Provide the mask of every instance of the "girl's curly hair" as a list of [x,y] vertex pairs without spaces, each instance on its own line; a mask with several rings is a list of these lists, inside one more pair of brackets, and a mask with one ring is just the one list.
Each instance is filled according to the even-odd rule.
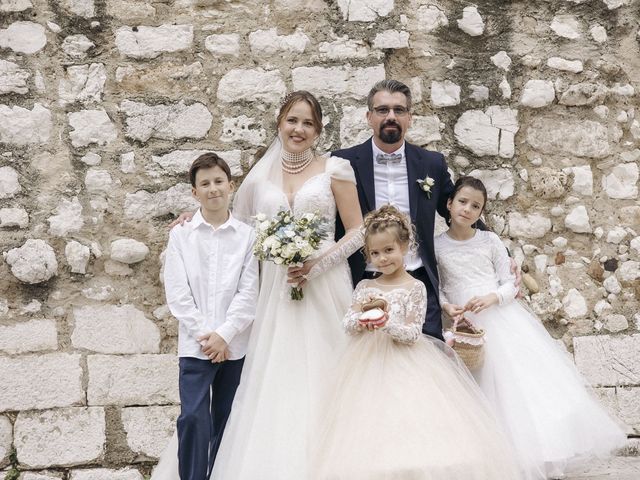
[[389,231],[393,232],[399,244],[408,246],[410,252],[415,252],[417,248],[415,237],[415,229],[411,221],[409,216],[405,214],[392,205],[385,205],[367,214],[364,219],[364,235],[365,239],[364,246],[365,257],[369,258],[369,252],[367,244],[367,239],[370,235],[382,232]]

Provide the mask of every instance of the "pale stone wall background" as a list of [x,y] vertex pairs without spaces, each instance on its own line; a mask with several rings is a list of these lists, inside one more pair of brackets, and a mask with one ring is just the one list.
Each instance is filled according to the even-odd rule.
[[322,150],[352,145],[369,136],[364,117],[366,92],[374,82],[388,76],[408,82],[415,94],[414,125],[410,137],[415,143],[445,152],[454,175],[472,172],[486,181],[492,197],[487,220],[508,244],[540,291],[525,298],[552,333],[571,350],[580,369],[610,407],[628,424],[629,433],[640,433],[640,207],[638,203],[640,48],[640,0],[485,1],[473,6],[464,1],[321,0],[224,1],[217,0],[0,0],[0,245],[4,258],[0,263],[0,469],[20,466],[22,479],[139,479],[149,470],[171,434],[177,412],[176,324],[167,311],[159,278],[168,222],[176,213],[194,207],[185,173],[192,159],[207,149],[221,154],[240,178],[274,134],[274,113],[281,98],[291,89],[309,89],[320,98],[327,118]]

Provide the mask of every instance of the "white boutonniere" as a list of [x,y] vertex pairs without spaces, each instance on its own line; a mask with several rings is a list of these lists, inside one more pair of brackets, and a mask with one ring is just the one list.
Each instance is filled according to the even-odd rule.
[[431,191],[432,187],[435,183],[435,180],[427,175],[424,179],[418,179],[417,182],[419,185],[420,189],[426,193],[427,197],[427,198],[431,198]]

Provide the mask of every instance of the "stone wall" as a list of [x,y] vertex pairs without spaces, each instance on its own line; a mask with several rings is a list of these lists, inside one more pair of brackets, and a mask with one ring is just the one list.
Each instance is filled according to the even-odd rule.
[[469,172],[486,180],[491,199],[486,220],[505,240],[527,273],[528,301],[552,334],[574,352],[576,363],[607,404],[629,425],[629,432],[640,433],[640,207],[638,203],[640,120],[636,116],[640,83],[640,0],[595,0],[483,1],[474,6],[457,0],[270,0],[0,0],[0,246],[4,257],[0,264],[0,470],[19,467],[22,479],[139,479],[147,473],[171,434],[178,409],[175,320],[168,314],[159,277],[168,223],[177,213],[194,207],[185,173],[200,151],[217,151],[231,164],[234,175],[241,177],[274,134],[274,112],[287,90],[308,88],[320,98],[327,118],[321,150],[352,145],[368,137],[364,98],[372,83],[389,76],[408,82],[416,96],[411,141],[445,153],[454,176]]

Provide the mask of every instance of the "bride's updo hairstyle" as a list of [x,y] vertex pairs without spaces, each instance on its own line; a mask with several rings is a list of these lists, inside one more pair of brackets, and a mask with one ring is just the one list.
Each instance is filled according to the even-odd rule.
[[317,99],[310,92],[303,90],[289,92],[283,99],[276,121],[278,126],[287,115],[294,104],[300,101],[304,101],[311,107],[312,117],[315,129],[319,136],[323,129],[322,118],[322,109]]
[[414,252],[416,248],[415,235],[414,227],[410,220],[409,216],[398,210],[395,206],[389,205],[385,205],[367,214],[364,219],[364,252],[366,257],[369,258],[369,252],[367,239],[374,234],[384,232],[389,232],[393,234],[400,245],[407,245],[410,252]]

